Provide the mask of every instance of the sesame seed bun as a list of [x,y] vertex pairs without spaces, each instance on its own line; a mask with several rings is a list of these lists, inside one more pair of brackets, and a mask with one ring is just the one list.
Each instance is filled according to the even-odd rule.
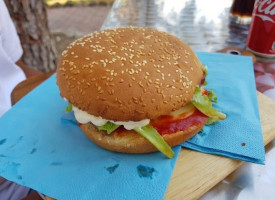
[[[80,126],[82,130],[89,139],[99,146],[105,149],[112,151],[124,153],[145,153],[154,152],[158,151],[149,141],[142,136],[136,132],[132,130],[127,130],[121,127],[113,132],[112,134],[107,134],[103,131],[99,131],[92,123],[87,123]],[[195,135],[200,131],[207,121],[207,116],[205,119],[200,122],[193,125],[189,127],[183,131],[179,131],[175,133],[162,135],[167,144],[172,147],[182,143]]]
[[137,121],[145,119],[155,119],[161,115],[165,115],[180,108],[189,102],[193,96],[196,86],[199,85],[203,75],[203,70],[200,62],[192,50],[183,42],[178,38],[167,33],[147,28],[140,28],[126,27],[106,30],[88,35],[75,41],[64,51],[58,64],[56,76],[61,96],[65,98],[72,104],[82,110],[92,115],[115,121]]

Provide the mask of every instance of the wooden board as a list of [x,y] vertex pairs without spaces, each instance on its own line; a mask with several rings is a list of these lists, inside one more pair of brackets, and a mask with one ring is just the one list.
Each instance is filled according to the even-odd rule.
[[[214,155],[206,154],[186,149],[182,149],[179,156],[170,182],[165,196],[165,199],[169,200],[174,199],[182,199],[186,200],[197,199],[204,194],[214,186],[221,181],[232,172],[242,165],[245,162],[234,160],[232,159]],[[275,101],[258,92],[258,99],[264,142],[265,145],[272,141],[275,137]]]
[[13,105],[17,102],[32,90],[39,85],[44,81],[50,77],[50,76],[54,74],[54,72],[49,72],[30,77],[27,79],[19,83],[13,90],[11,96],[12,105]]

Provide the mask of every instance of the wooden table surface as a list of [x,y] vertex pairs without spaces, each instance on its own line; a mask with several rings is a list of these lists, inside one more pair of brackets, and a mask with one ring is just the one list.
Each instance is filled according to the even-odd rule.
[[[204,194],[231,173],[243,164],[244,162],[220,156],[206,154],[186,149],[182,149],[179,156],[170,182],[166,194],[165,199],[182,199],[186,200],[197,199]],[[275,112],[275,102],[258,91],[258,99],[261,123],[263,132],[264,144],[266,145],[272,141],[275,137],[275,120],[274,116]]]
[[[196,199],[200,197],[231,173],[243,164],[243,162],[224,157],[202,153],[186,149],[182,149],[179,156],[170,182],[164,199],[183,199],[187,200]],[[274,116],[275,110],[275,102],[258,91],[258,99],[263,136],[265,145],[267,144],[275,138],[275,120]],[[15,103],[21,99],[26,94],[53,74],[53,72],[33,77],[22,82],[15,88],[12,94],[13,103]],[[47,197],[48,200],[53,198]]]
[[23,81],[16,86],[13,91],[11,95],[11,97],[12,105],[13,105],[17,102],[23,97],[36,87],[41,84],[41,83],[47,79],[56,72],[47,72],[49,73],[45,73],[35,76],[33,76]]

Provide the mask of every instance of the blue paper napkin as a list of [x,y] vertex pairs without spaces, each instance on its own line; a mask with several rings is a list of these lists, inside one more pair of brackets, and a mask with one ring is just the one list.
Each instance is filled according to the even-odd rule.
[[[163,199],[172,172],[181,146],[173,147],[176,155],[174,159],[167,159],[160,153],[156,153],[137,155],[130,155],[111,152],[98,147],[88,140],[77,125],[70,119],[71,115],[64,115],[64,110],[67,104],[60,96],[53,76],[25,97],[0,119],[0,175],[8,179],[35,189],[41,192],[58,199]],[[209,85],[218,95],[219,99],[218,108],[228,115],[227,119],[213,126],[205,128],[204,131],[183,146],[203,147],[207,150],[211,150],[227,156],[238,155],[240,159],[245,159],[249,161],[262,163],[264,159],[264,150],[260,126],[252,64],[249,58],[229,55],[205,53],[198,53],[199,58],[209,67],[209,75],[208,79]],[[246,146],[242,146],[242,142],[246,142]],[[224,150],[233,150],[228,152]]]
[[160,153],[156,153],[136,155],[123,154],[111,152],[98,147],[88,140],[77,125],[69,120],[63,117],[67,104],[59,95],[59,91],[56,85],[55,76],[53,76],[15,105],[0,121],[1,132],[0,137],[0,175],[8,179],[32,188],[57,199],[73,200],[80,199],[162,199],[164,195],[171,176],[180,147],[180,146],[173,148],[176,155],[174,159],[168,159]]
[[216,107],[227,115],[226,120],[218,122],[213,126],[205,126],[202,132],[198,134],[190,140],[182,144],[182,146],[203,152],[220,155],[255,163],[264,164],[265,156],[264,146],[260,121],[259,114],[255,82],[252,59],[251,57],[240,56],[215,53],[210,54],[202,53],[197,53],[200,60],[203,63],[208,66],[208,75],[207,80],[208,84],[206,88],[210,89],[212,88],[218,97],[218,103]]

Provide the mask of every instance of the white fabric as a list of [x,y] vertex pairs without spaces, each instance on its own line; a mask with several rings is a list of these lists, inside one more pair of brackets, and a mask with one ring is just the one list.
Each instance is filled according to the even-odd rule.
[[[0,118],[11,106],[11,101],[10,96],[12,91],[16,85],[20,82],[26,78],[23,72],[15,63],[19,60],[22,55],[22,48],[17,34],[13,23],[10,17],[7,9],[5,5],[3,0],[0,0]],[[23,198],[29,193],[30,189],[12,182],[0,177],[0,200],[18,200]],[[1,132],[0,137],[1,139]]]
[[5,5],[3,0],[0,0],[0,117],[11,107],[11,103],[10,96],[12,91],[16,85],[20,82],[26,78],[22,70],[15,63],[19,60],[22,55],[22,48],[17,34],[13,23],[10,17],[7,9]]

